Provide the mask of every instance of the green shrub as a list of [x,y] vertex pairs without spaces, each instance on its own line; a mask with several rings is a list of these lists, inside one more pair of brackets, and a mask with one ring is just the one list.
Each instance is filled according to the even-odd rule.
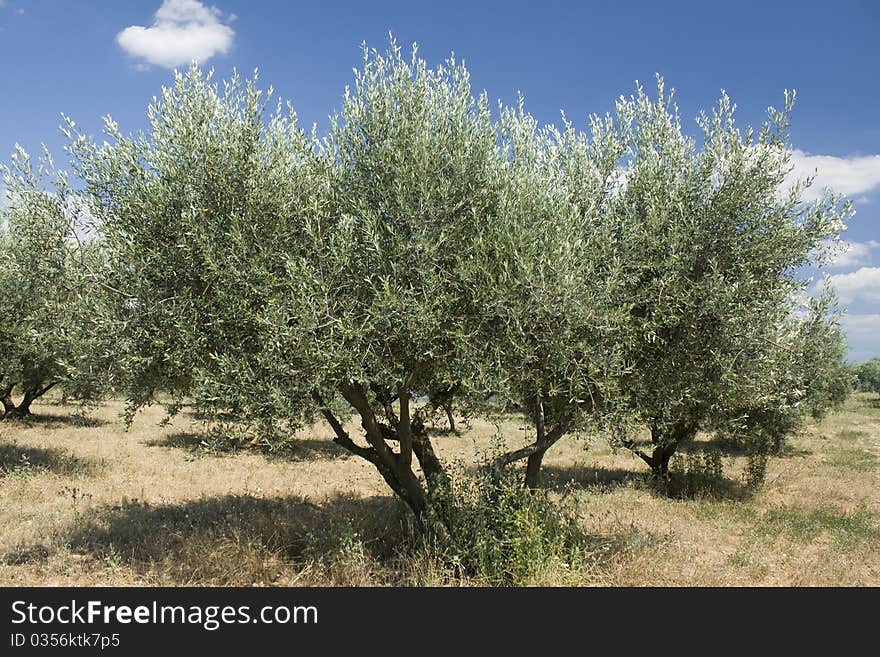
[[434,540],[442,561],[462,577],[472,578],[491,585],[514,585],[531,582],[550,566],[573,568],[583,562],[587,551],[587,537],[578,525],[577,516],[571,502],[556,502],[545,490],[531,492],[523,487],[518,478],[510,471],[498,473],[487,467],[474,474],[467,474],[461,468],[452,474],[448,486],[433,499],[433,507],[445,527],[445,535]]
[[766,476],[766,470],[768,462],[769,454],[766,450],[755,450],[748,452],[747,457],[746,466],[744,476],[745,486],[752,491],[756,491],[762,487]]

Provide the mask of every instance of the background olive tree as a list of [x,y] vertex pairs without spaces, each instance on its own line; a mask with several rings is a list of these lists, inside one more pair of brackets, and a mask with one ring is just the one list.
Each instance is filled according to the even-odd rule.
[[[809,283],[799,272],[805,264],[822,264],[826,239],[838,236],[851,207],[830,194],[814,204],[803,203],[800,196],[810,180],[800,181],[787,191],[782,186],[790,170],[787,131],[794,97],[787,95],[784,111],[770,110],[770,118],[756,134],[750,127],[741,132],[734,123],[734,106],[725,94],[711,114],[699,117],[703,140],[700,146],[684,133],[675,105],[658,77],[657,99],[651,99],[640,86],[633,97],[619,99],[614,116],[593,120],[589,138],[568,127],[551,151],[562,173],[543,186],[566,191],[547,205],[560,214],[573,205],[581,214],[581,225],[568,227],[578,238],[583,263],[568,269],[584,288],[581,303],[593,305],[595,326],[602,326],[609,343],[624,351],[611,379],[627,398],[625,411],[617,407],[617,424],[623,428],[633,418],[649,427],[651,443],[649,451],[619,429],[609,434],[613,442],[635,451],[658,477],[665,477],[671,455],[701,429],[711,431],[738,416],[754,435],[772,436],[776,445],[799,424],[794,419],[840,400],[844,346],[828,302],[813,305],[810,321],[800,321],[795,301]],[[590,351],[590,345],[567,337],[574,351],[555,350],[570,365]],[[587,325],[570,316],[558,321],[559,326]],[[609,296],[627,313],[622,319],[607,302]],[[815,368],[816,376],[806,376],[809,367]],[[533,326],[525,334],[537,335]]]
[[875,358],[867,361],[858,366],[857,371],[857,384],[860,391],[880,393],[880,359]]
[[106,370],[98,357],[107,334],[90,324],[98,298],[93,292],[81,265],[85,261],[95,261],[100,257],[98,249],[75,232],[80,207],[76,195],[72,193],[64,174],[55,171],[51,158],[46,154],[36,162],[20,147],[3,171],[9,202],[0,230],[0,276],[3,282],[3,293],[0,297],[0,398],[6,418],[31,415],[33,402],[54,388],[60,388],[65,396],[87,401],[97,398],[109,383]]
[[617,113],[627,144],[623,187],[615,202],[615,219],[620,231],[620,246],[628,271],[631,320],[640,339],[632,355],[633,374],[628,383],[632,406],[650,427],[650,454],[628,439],[622,443],[643,458],[657,476],[664,476],[675,450],[744,399],[757,399],[769,386],[782,391],[777,400],[788,399],[804,381],[777,376],[780,369],[794,369],[807,346],[785,345],[779,330],[796,310],[793,299],[808,286],[799,268],[821,261],[824,240],[838,235],[851,208],[830,194],[813,204],[801,202],[804,180],[783,191],[784,181],[791,168],[787,132],[794,95],[787,95],[784,111],[770,110],[770,118],[756,134],[750,127],[742,131],[735,125],[733,104],[725,94],[711,114],[702,114],[698,122],[704,136],[701,148],[683,133],[677,111],[660,78],[654,101],[640,87],[636,95],[618,102]]
[[496,468],[526,458],[525,484],[532,489],[538,485],[542,460],[548,449],[567,433],[578,430],[608,430],[622,412],[620,381],[626,366],[626,312],[619,302],[623,269],[615,251],[615,237],[609,223],[602,220],[622,147],[609,122],[596,119],[589,139],[567,123],[562,130],[542,125],[524,111],[521,99],[519,107],[501,110],[500,133],[505,160],[504,183],[499,211],[505,216],[481,242],[482,264],[486,276],[485,299],[480,305],[488,315],[484,324],[490,332],[483,340],[491,352],[503,386],[498,394],[522,409],[535,428],[535,439],[529,445],[497,455]]

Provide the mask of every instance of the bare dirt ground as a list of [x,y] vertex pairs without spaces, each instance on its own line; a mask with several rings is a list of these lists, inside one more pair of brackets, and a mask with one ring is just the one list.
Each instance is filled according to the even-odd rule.
[[[277,457],[249,449],[233,454],[207,454],[200,446],[202,425],[185,412],[161,427],[162,409],[148,408],[126,432],[119,417],[123,403],[109,401],[82,421],[73,417],[74,408],[48,402],[36,405],[31,422],[0,422],[0,585],[417,585],[450,583],[428,560],[399,553],[399,538],[407,519],[371,465],[334,446],[328,428],[320,424],[300,433],[296,447]],[[674,500],[659,494],[646,480],[643,463],[628,453],[570,438],[557,445],[545,459],[547,485],[576,506],[585,531],[603,538],[605,547],[581,571],[546,573],[533,584],[636,586],[643,585],[698,586],[784,585],[825,586],[880,585],[880,405],[874,396],[856,395],[837,413],[811,426],[790,441],[783,456],[771,459],[764,487],[750,495],[740,483],[746,458],[732,449],[721,450],[726,482],[721,493]],[[458,435],[437,436],[436,443],[443,459],[475,464],[497,438],[499,427],[476,420]],[[507,444],[524,443],[525,425],[513,416],[499,426]],[[706,436],[688,451],[693,456],[713,446]]]

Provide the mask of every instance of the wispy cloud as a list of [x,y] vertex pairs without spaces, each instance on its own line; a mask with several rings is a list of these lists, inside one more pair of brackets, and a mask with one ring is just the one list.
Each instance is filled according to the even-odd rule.
[[793,170],[789,177],[789,185],[796,179],[816,175],[812,186],[805,191],[803,197],[806,202],[820,199],[825,188],[829,188],[836,192],[852,198],[872,191],[880,187],[880,155],[841,157],[809,154],[797,149],[792,152]]
[[829,263],[829,267],[836,268],[851,268],[863,265],[870,264],[872,252],[880,246],[880,242],[874,240],[870,240],[866,242],[851,242],[843,241],[837,248],[837,253],[834,257],[833,261]]
[[0,10],[10,8],[15,14],[20,16],[25,14],[25,9],[20,7],[12,9],[8,1],[9,0],[0,0]]
[[861,267],[855,271],[847,273],[828,276],[825,281],[818,284],[819,288],[826,284],[835,289],[842,303],[847,304],[857,300],[873,303],[880,303],[880,267]]
[[118,33],[116,39],[121,48],[132,56],[154,65],[171,68],[188,64],[194,60],[204,62],[219,53],[226,53],[232,45],[235,33],[227,23],[234,20],[233,16],[224,17],[220,9],[206,6],[197,0],[164,0],[155,15],[155,20],[151,26],[129,26]]

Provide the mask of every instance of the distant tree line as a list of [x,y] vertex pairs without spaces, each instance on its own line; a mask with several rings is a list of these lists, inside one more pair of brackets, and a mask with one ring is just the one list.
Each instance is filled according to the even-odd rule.
[[880,393],[880,359],[874,358],[859,365],[856,370],[856,388],[864,392]]

